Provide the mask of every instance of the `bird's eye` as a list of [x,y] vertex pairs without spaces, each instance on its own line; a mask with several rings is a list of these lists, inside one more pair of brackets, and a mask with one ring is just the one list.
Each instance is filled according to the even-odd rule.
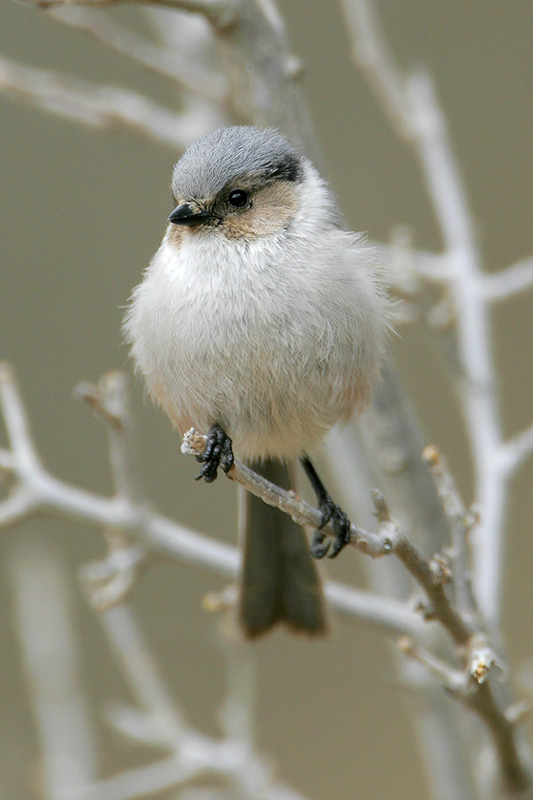
[[229,204],[237,208],[242,208],[248,203],[249,195],[245,190],[237,189],[230,192],[227,199]]

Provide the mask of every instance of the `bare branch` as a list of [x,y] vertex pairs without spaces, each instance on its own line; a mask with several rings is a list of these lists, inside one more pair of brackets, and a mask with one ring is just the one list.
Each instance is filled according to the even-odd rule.
[[484,296],[487,301],[495,302],[505,300],[525,291],[533,288],[533,258],[527,258],[505,269],[495,273],[485,275],[482,287]]
[[[121,666],[140,708],[145,712],[153,741],[173,752],[174,771],[166,769],[167,761],[152,765],[148,773],[144,773],[144,793],[160,791],[163,786],[182,785],[201,775],[217,775],[237,788],[239,797],[255,797],[276,798],[280,789],[282,795],[286,788],[278,784],[271,772],[255,753],[250,739],[230,736],[220,741],[203,736],[190,727],[176,708],[166,690],[146,646],[134,616],[126,606],[105,611],[100,617],[110,644]],[[139,785],[133,778],[140,775],[136,770],[93,786],[102,792],[94,797],[139,797]],[[117,783],[121,787],[122,795],[116,793]],[[114,784],[115,795],[109,791]],[[294,799],[301,797],[294,792]]]
[[139,707],[149,718],[152,729],[158,732],[159,742],[171,751],[179,751],[187,737],[192,736],[192,731],[186,723],[181,713],[176,707],[171,697],[164,687],[154,662],[150,655],[133,614],[126,605],[105,610],[97,616],[106,634],[108,641]]
[[512,439],[506,442],[500,449],[500,462],[504,476],[509,479],[533,452],[533,424]]
[[[22,471],[26,470],[30,471],[40,469],[40,461],[33,446],[30,425],[15,381],[13,372],[9,364],[5,362],[0,362],[0,405],[2,409],[8,440],[12,453],[12,458],[16,460],[18,469]],[[9,469],[9,459],[1,463],[4,469]]]
[[471,578],[469,564],[468,536],[473,525],[478,519],[465,509],[454,480],[443,458],[435,447],[427,447],[424,452],[424,457],[429,466],[434,477],[443,507],[449,520],[452,539],[452,547],[451,551],[453,583],[457,608],[473,622],[478,613],[472,591]]
[[[94,565],[90,565],[82,575],[96,590],[95,602],[105,607],[121,598],[131,587],[131,582],[144,562],[145,551],[170,558],[230,580],[237,580],[240,567],[240,555],[237,549],[180,525],[142,505],[132,505],[127,496],[104,498],[70,485],[50,475],[38,461],[31,470],[21,469],[15,453],[0,449],[0,465],[11,474],[16,483],[12,492],[0,505],[0,525],[13,524],[29,514],[46,511],[89,522],[97,526],[138,537],[138,545],[126,548],[122,553],[112,549],[107,559]],[[397,601],[380,597],[333,582],[326,585],[326,593],[334,609],[348,619],[375,624],[394,634],[405,633],[416,636],[421,634],[422,624],[418,616]],[[25,419],[24,406],[12,371],[6,367],[0,374],[5,384],[0,383],[0,403],[7,395],[10,412],[13,404],[21,406],[17,413]],[[116,425],[113,416],[105,413],[103,419],[112,426]],[[22,427],[23,439],[30,436],[28,422]],[[34,449],[30,438],[23,442],[23,449]]]
[[[473,633],[450,604],[440,580],[432,571],[430,566],[423,558],[391,519],[384,498],[379,492],[375,491],[373,496],[378,522],[378,529],[376,533],[370,533],[351,524],[351,545],[362,552],[373,557],[395,554],[423,589],[430,602],[430,606],[426,611],[426,618],[437,619],[448,631],[456,643],[464,644]],[[271,483],[237,460],[226,475],[268,504],[288,513],[297,524],[317,528],[321,521],[321,516],[319,511],[295,496],[293,492],[288,492]],[[184,437],[181,451],[188,455],[202,455],[205,445],[205,436],[199,434],[192,428]],[[334,536],[335,532],[330,522],[321,529],[323,533]]]
[[110,462],[117,496],[128,500],[132,506],[141,506],[145,501],[141,488],[141,483],[136,469],[137,461],[133,439],[133,420],[129,405],[128,382],[123,372],[113,371],[103,376],[97,386],[84,382],[75,388],[74,395],[87,403],[105,424],[108,437]]
[[49,551],[45,551],[42,542],[25,540],[12,546],[7,563],[7,572],[12,588],[18,633],[31,703],[41,747],[44,796],[51,799],[68,797],[71,792],[77,797],[79,788],[93,780],[97,772],[97,762],[89,711],[84,695],[80,673],[80,658],[75,634],[69,610],[72,606],[69,588],[63,572]]
[[[288,514],[297,524],[317,529],[321,522],[321,516],[320,511],[299,498],[292,492],[285,491],[264,478],[236,459],[233,466],[227,474],[228,478],[237,482],[254,495],[261,498],[264,502]],[[377,557],[388,554],[394,549],[396,531],[391,527],[387,529],[387,535],[374,534],[357,527],[351,524],[351,545],[373,557]],[[192,428],[183,436],[182,452],[187,455],[199,456],[203,453],[205,446],[205,437]],[[335,531],[331,521],[321,529],[326,534],[335,536]]]
[[372,84],[381,86],[378,97],[390,115],[401,118],[408,127],[410,142],[423,170],[429,195],[441,230],[449,265],[448,288],[456,311],[457,353],[461,374],[458,388],[462,411],[471,445],[476,475],[476,495],[483,512],[483,518],[473,540],[476,550],[474,569],[475,587],[481,609],[491,624],[497,625],[501,595],[502,540],[507,488],[499,473],[496,455],[503,440],[495,388],[495,368],[491,345],[487,304],[483,293],[486,277],[481,268],[472,220],[460,174],[450,144],[445,120],[437,101],[431,79],[421,71],[404,77],[394,60],[380,31],[369,0],[344,0],[345,4],[358,10],[347,15],[355,41],[369,36],[372,42]]
[[375,18],[368,3],[363,0],[342,0],[341,4],[347,23],[347,27],[352,33],[352,55],[356,62],[367,74],[368,78],[398,134],[409,141],[413,137],[412,122],[408,114],[404,87],[398,71],[394,64],[390,53],[378,30]]
[[[352,526],[353,546],[373,556],[388,553],[396,555],[425,593],[430,604],[424,610],[426,619],[439,621],[457,645],[467,653],[464,675],[446,666],[432,654],[417,655],[418,660],[426,665],[432,673],[445,680],[445,684],[464,699],[471,708],[484,719],[493,737],[501,765],[506,786],[513,791],[522,790],[530,785],[530,779],[520,753],[515,733],[486,679],[489,669],[495,662],[495,658],[484,638],[473,629],[453,607],[446,593],[442,573],[425,560],[393,522],[383,496],[375,490],[373,496],[378,526],[378,534],[370,534]],[[321,518],[307,504],[265,480],[239,462],[235,461],[226,475],[266,502],[289,514],[300,525],[317,525]],[[192,429],[184,436],[183,453],[199,456],[204,450],[205,438]],[[417,652],[410,644],[407,648],[412,655]],[[323,532],[334,534],[324,526]]]
[[60,5],[49,10],[49,16],[57,22],[87,32],[104,45],[150,70],[167,78],[183,89],[215,102],[225,102],[227,98],[227,89],[222,76],[204,66],[200,60],[185,59],[180,50],[154,44],[112,21],[109,17],[93,8],[84,8],[70,4],[66,6]]
[[148,4],[164,6],[204,15],[214,27],[222,29],[232,24],[235,19],[241,0],[25,0],[43,8],[51,8],[59,6],[77,6],[75,5],[106,7],[125,2],[131,2],[141,4]]
[[468,677],[466,673],[458,670],[442,660],[438,658],[431,652],[420,647],[415,647],[407,637],[403,637],[399,640],[398,645],[402,653],[421,665],[443,685],[446,689],[454,694],[463,695],[466,693],[468,684]]
[[69,76],[34,68],[0,57],[0,91],[19,97],[43,110],[61,115],[93,127],[108,129],[123,127],[135,130],[143,135],[174,148],[183,149],[216,121],[213,115],[204,104],[195,103],[186,111],[179,114],[167,110],[139,94],[122,88],[99,86]]

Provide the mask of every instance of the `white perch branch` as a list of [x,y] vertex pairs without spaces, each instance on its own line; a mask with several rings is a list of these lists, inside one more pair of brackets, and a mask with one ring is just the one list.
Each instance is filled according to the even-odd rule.
[[121,127],[133,129],[145,136],[172,147],[181,150],[213,124],[217,117],[208,111],[205,104],[195,103],[181,113],[175,113],[162,107],[139,94],[122,88],[96,85],[59,73],[33,68],[0,56],[0,91],[23,98],[27,102],[43,110],[61,115],[90,126],[106,129]]
[[[156,513],[144,505],[135,505],[125,495],[107,498],[96,495],[57,479],[46,471],[35,454],[29,425],[14,376],[8,365],[3,363],[0,368],[0,404],[7,419],[15,452],[0,448],[0,467],[10,473],[17,483],[11,494],[0,505],[0,523],[4,515],[6,524],[18,521],[24,516],[38,512],[46,512],[64,515],[102,527],[126,531],[137,537],[151,551],[230,580],[238,579],[240,564],[240,555],[237,549],[181,525]],[[364,591],[331,582],[326,585],[326,594],[335,610],[347,618],[378,625],[393,633],[408,633],[414,636],[421,635],[423,624],[418,616],[397,600],[378,597]],[[16,455],[19,450],[25,455],[20,463]]]

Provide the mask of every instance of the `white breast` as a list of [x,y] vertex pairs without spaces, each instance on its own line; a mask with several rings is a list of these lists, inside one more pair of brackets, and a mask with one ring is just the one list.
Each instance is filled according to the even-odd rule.
[[124,327],[138,371],[144,375],[150,393],[182,432],[193,425],[204,434],[215,421],[232,437],[236,454],[248,458],[266,456],[292,458],[317,446],[331,426],[362,404],[376,375],[385,328],[384,300],[367,251],[353,236],[333,228],[317,237],[300,225],[300,235],[282,233],[249,241],[229,240],[210,231],[188,233],[177,248],[167,234],[139,286],[135,289]]

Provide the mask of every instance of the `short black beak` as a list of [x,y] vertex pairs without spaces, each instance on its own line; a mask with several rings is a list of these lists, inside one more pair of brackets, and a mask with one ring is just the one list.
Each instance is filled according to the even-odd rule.
[[189,203],[182,203],[175,208],[168,217],[168,221],[173,224],[189,226],[192,227],[200,225],[210,220],[215,218],[215,215],[207,211],[196,212]]

